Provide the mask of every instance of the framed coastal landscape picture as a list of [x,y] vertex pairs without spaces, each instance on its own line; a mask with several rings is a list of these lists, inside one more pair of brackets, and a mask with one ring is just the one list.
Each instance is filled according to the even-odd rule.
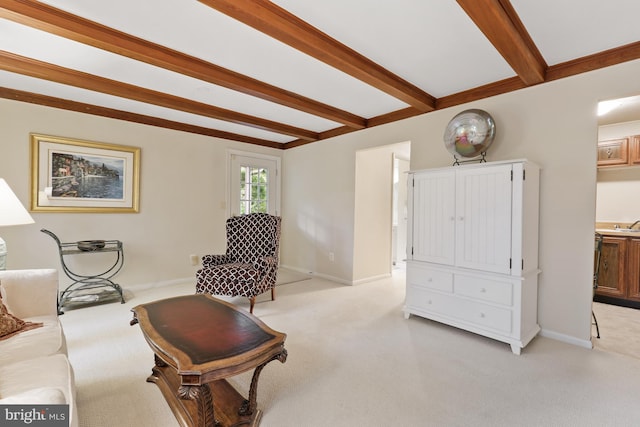
[[140,148],[99,142],[88,141],[37,134],[31,134],[31,210],[37,212],[130,213],[139,212],[140,156]]

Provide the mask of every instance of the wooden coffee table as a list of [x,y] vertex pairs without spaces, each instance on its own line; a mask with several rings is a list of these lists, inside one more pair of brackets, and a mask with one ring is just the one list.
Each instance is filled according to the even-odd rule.
[[[245,425],[258,426],[262,413],[257,408],[257,384],[260,373],[266,364],[274,360],[284,363],[288,354],[284,346],[286,335],[273,330],[253,315],[231,304],[205,294],[197,294],[166,299],[136,306],[132,309],[133,315],[132,325],[139,324],[145,339],[155,353],[155,365],[147,381],[156,383],[180,424],[184,426],[212,426],[221,427]],[[224,379],[255,368],[247,400],[243,397]]]

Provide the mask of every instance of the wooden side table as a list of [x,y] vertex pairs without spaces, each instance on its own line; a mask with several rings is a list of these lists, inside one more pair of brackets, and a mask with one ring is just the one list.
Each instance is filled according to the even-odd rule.
[[[139,324],[144,337],[155,354],[155,365],[147,381],[156,383],[180,424],[184,426],[209,426],[224,427],[242,425],[259,426],[261,411],[257,409],[257,386],[260,372],[272,360],[286,361],[287,352],[284,346],[286,335],[270,328],[256,317],[233,305],[206,294],[198,294],[165,299],[133,307],[132,325]],[[254,369],[248,398],[243,398],[225,379],[252,369]]]

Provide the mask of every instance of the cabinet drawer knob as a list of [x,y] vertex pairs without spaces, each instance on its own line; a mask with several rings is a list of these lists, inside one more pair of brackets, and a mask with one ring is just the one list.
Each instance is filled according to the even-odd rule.
[[480,317],[483,318],[485,318],[485,313],[480,313]]
[[430,306],[432,304],[432,300],[428,300],[427,304],[428,303]]
[[486,289],[485,288],[481,288],[480,291],[480,293],[486,293]]

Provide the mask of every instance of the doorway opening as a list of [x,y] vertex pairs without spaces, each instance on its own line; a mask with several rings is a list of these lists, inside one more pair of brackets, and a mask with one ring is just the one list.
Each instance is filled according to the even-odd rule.
[[[598,106],[598,165],[596,185],[596,230],[604,236],[597,287],[594,293],[593,311],[597,319],[600,332],[600,339],[592,338],[593,346],[601,350],[625,354],[634,357],[640,357],[640,232],[635,236],[631,233],[615,232],[616,226],[623,228],[629,226],[640,218],[640,203],[638,198],[629,196],[640,191],[640,115],[640,95],[600,102]],[[592,325],[592,336],[596,336],[596,327]]]
[[410,152],[410,142],[402,142],[356,152],[354,204],[354,237],[353,282],[356,283],[391,276],[394,270],[394,261],[399,267],[406,257],[406,172],[409,168]]

